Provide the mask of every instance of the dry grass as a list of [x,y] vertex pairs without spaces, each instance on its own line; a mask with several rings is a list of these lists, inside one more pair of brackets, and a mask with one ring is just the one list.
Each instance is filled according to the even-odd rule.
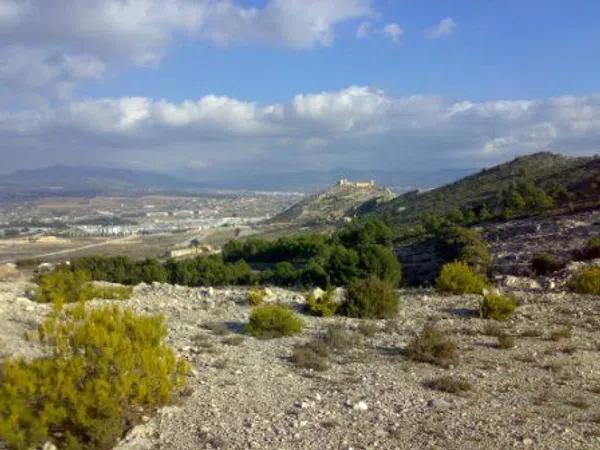
[[19,272],[17,269],[10,265],[6,264],[2,265],[0,265],[0,281],[7,281],[15,278],[19,276]]
[[230,336],[226,337],[221,341],[226,345],[234,346],[238,346],[243,343],[244,339],[242,336],[237,335],[235,336]]
[[572,328],[568,326],[564,326],[559,329],[552,331],[550,335],[549,334],[549,339],[553,341],[559,341],[559,340],[572,337]]
[[293,350],[291,357],[292,362],[296,367],[317,371],[325,371],[328,367],[328,350],[321,340],[314,340],[303,344],[296,345]]
[[494,322],[488,322],[490,323],[486,323],[482,331],[482,334],[493,337],[498,337],[504,334],[504,330],[501,326]]
[[369,321],[363,320],[359,323],[357,330],[359,333],[365,337],[371,337],[375,335],[379,330],[376,324]]
[[208,323],[202,324],[202,328],[203,328],[210,331],[214,334],[216,335],[223,336],[229,333],[229,330],[224,322],[208,322]]
[[320,339],[325,346],[337,350],[347,350],[356,347],[360,342],[360,336],[348,330],[342,324],[331,324],[320,337]]
[[426,387],[435,390],[448,393],[457,394],[463,393],[472,389],[472,385],[466,379],[459,377],[447,376],[443,376],[424,383]]
[[525,337],[529,338],[540,337],[544,334],[543,333],[540,329],[534,328],[530,328],[523,330],[520,334],[521,337]]
[[514,347],[515,346],[515,342],[513,337],[507,334],[504,333],[496,337],[498,341],[497,344],[497,348],[502,349],[509,349]]
[[445,367],[457,361],[457,347],[456,343],[447,337],[446,333],[442,331],[432,324],[427,324],[423,329],[420,334],[413,339],[404,350],[404,354],[411,359],[416,361],[425,362]]
[[585,410],[590,408],[591,407],[591,403],[586,399],[582,397],[574,397],[576,398],[569,399],[564,402],[566,404],[578,409],[582,409]]

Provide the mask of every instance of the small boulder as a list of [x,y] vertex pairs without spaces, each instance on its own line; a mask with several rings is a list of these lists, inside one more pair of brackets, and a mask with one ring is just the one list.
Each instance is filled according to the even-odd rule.
[[523,277],[508,275],[503,279],[503,285],[508,288],[520,290],[540,290],[541,288],[540,283],[533,279],[527,277]]

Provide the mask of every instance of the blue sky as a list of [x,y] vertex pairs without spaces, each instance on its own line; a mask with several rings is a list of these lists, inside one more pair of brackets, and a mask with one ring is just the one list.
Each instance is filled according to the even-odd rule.
[[235,0],[0,0],[0,154],[6,162],[3,171],[60,163],[134,167],[163,171],[208,171],[234,175],[242,169],[275,173],[299,170],[324,170],[332,167],[401,169],[486,166],[533,151],[558,151],[569,154],[595,154],[600,147],[600,1],[433,0],[266,0],[250,2]]
[[[480,101],[498,99],[541,98],[568,94],[579,95],[597,91],[600,78],[600,26],[600,1],[485,1],[401,1],[374,2],[378,17],[368,20],[375,27],[394,21],[404,29],[404,35],[397,44],[377,34],[364,39],[356,39],[356,28],[364,19],[355,19],[336,27],[336,41],[330,46],[298,50],[262,45],[235,45],[224,47],[180,37],[171,47],[160,66],[153,69],[132,67],[90,87],[89,95],[100,96],[142,95],[165,98],[175,101],[216,93],[259,102],[283,102],[298,92],[313,92],[342,89],[350,85],[377,86],[395,95],[430,94]],[[423,30],[450,16],[458,25],[452,36],[427,40]]]

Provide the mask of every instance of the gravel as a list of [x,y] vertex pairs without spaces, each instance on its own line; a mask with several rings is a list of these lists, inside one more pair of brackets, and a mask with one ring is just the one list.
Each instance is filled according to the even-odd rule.
[[[496,338],[482,333],[488,322],[477,317],[478,296],[442,296],[431,290],[400,290],[403,305],[395,319],[375,321],[377,332],[361,339],[355,348],[330,356],[329,370],[318,372],[296,368],[289,359],[294,345],[312,339],[332,323],[340,323],[359,334],[360,319],[308,317],[303,310],[304,298],[301,292],[272,288],[268,300],[285,303],[302,314],[307,326],[300,336],[262,341],[242,334],[250,312],[244,288],[192,288],[155,283],[136,286],[132,299],[118,303],[142,313],[164,313],[169,327],[169,342],[193,367],[186,394],[171,405],[145,414],[141,424],[128,431],[116,450],[169,449],[452,449],[529,448],[542,449],[600,449],[600,426],[594,419],[600,412],[600,298],[562,292],[514,291],[521,303],[514,317],[499,326],[515,338],[515,347],[507,350],[496,349]],[[25,338],[25,331],[34,331],[50,308],[30,301],[25,294],[32,285],[20,280],[0,283],[0,343],[3,354],[34,358],[45,350]],[[432,319],[458,344],[459,362],[447,369],[406,359],[401,349]],[[445,375],[467,380],[473,388],[459,395],[435,391],[427,387],[427,382]],[[572,328],[572,336],[555,342],[547,338],[551,332],[566,326]],[[584,397],[589,407],[572,400]],[[91,306],[107,302],[91,301]]]

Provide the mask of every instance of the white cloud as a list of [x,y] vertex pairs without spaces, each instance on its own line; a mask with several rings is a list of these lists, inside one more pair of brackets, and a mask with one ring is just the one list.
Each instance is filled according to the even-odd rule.
[[186,165],[189,160],[200,161],[207,167],[225,166],[235,161],[269,170],[280,168],[295,170],[309,166],[317,159],[339,167],[385,167],[391,170],[409,165],[434,167],[487,164],[528,152],[557,149],[573,154],[597,152],[600,147],[600,95],[550,98],[545,100],[451,101],[441,97],[423,96],[393,97],[378,89],[361,86],[353,86],[343,90],[297,95],[285,103],[261,105],[228,97],[211,95],[178,103],[139,97],[93,99],[71,102],[59,107],[46,106],[18,111],[0,110],[0,157],[12,167],[63,162],[133,161],[142,159],[156,168]]
[[51,0],[0,0],[0,76],[3,81],[26,88],[48,86],[51,92],[65,92],[71,90],[83,78],[96,78],[110,67],[131,64],[144,67],[158,65],[176,36],[184,35],[191,39],[206,40],[220,45],[256,43],[300,49],[331,45],[335,37],[335,27],[343,22],[372,15],[371,0],[269,0],[261,7],[248,7],[240,0]]
[[50,50],[17,45],[0,48],[0,81],[8,84],[24,86],[30,88],[35,88],[51,84],[58,94],[65,94],[73,88],[75,82],[85,79],[98,79],[106,69],[104,63],[93,56],[86,54],[71,54],[59,52],[54,52]]
[[278,46],[284,45],[294,48],[308,48],[320,45],[325,46],[330,45],[334,39],[334,26],[351,19],[369,16],[372,12],[370,0],[270,0],[263,9],[241,7],[229,1],[212,3],[204,25],[198,32],[201,36],[223,45],[235,42],[256,41]]
[[356,32],[356,36],[358,39],[362,39],[366,38],[370,35],[371,31],[371,23],[369,22],[361,22],[357,28]]
[[399,24],[395,23],[389,23],[382,28],[382,33],[392,40],[392,42],[398,43],[400,39],[404,33],[404,31]]
[[26,13],[29,6],[28,2],[24,0],[0,0],[0,24],[10,24],[19,18]]
[[425,35],[430,39],[436,39],[441,37],[446,36],[452,35],[458,26],[456,22],[452,18],[448,17],[443,19],[436,25],[425,29]]

